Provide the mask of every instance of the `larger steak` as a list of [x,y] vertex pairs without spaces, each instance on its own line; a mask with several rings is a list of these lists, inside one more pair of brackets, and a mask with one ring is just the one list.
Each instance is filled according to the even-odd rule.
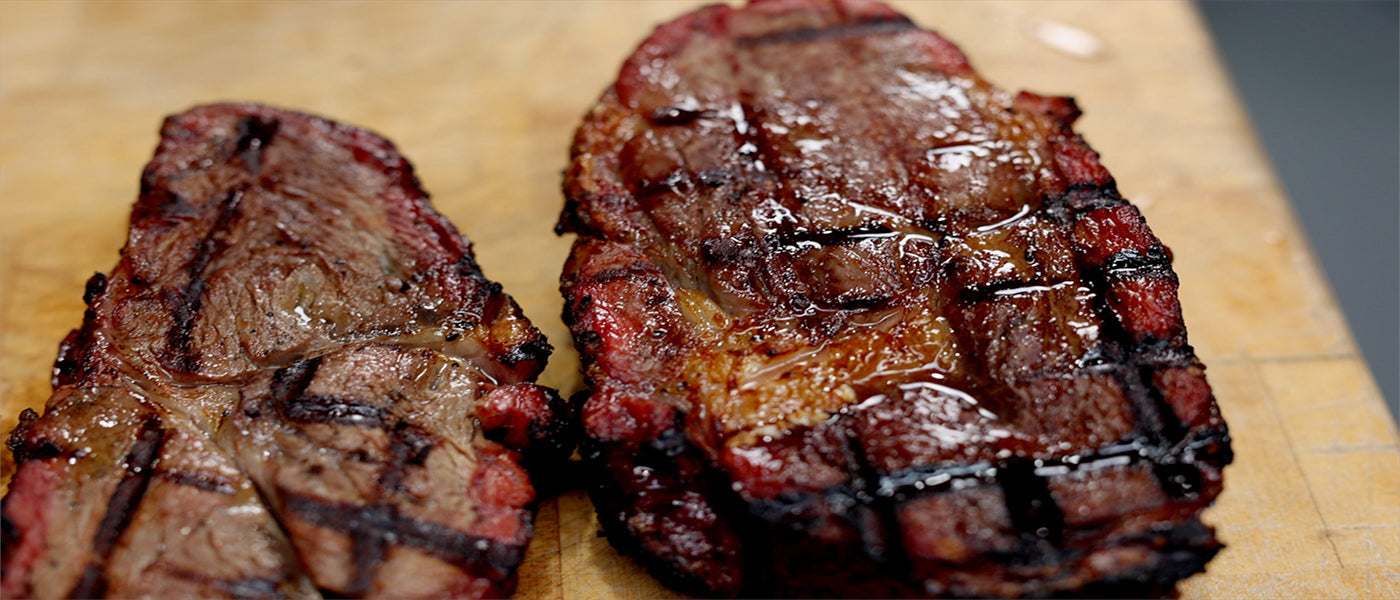
[[112,274],[89,281],[85,323],[63,343],[54,373],[55,390],[42,416],[26,411],[8,443],[19,465],[3,504],[3,597],[116,597],[263,598],[343,596],[468,597],[507,595],[530,534],[534,491],[519,460],[553,461],[565,456],[566,409],[554,394],[529,383],[542,368],[551,348],[498,285],[482,277],[466,240],[430,206],[409,165],[387,141],[368,132],[307,115],[258,106],[229,104],[199,107],[166,120],[157,153],[144,172],[126,247]]
[[1201,570],[1221,546],[1199,517],[1221,490],[1221,470],[1231,459],[1227,430],[1185,333],[1168,252],[1070,125],[1079,113],[1071,99],[1005,93],[980,78],[955,46],[879,3],[775,0],[705,8],[659,27],[630,58],[576,133],[559,231],[579,234],[561,280],[566,312],[592,394],[582,409],[585,455],[597,475],[592,495],[609,538],[675,587],[712,594],[1021,596],[1025,595],[1169,593],[1177,580]]

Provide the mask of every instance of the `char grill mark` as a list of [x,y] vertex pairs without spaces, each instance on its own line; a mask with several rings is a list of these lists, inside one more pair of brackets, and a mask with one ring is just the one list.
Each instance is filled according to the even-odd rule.
[[239,121],[237,141],[235,145],[235,152],[250,173],[257,175],[261,173],[262,167],[262,153],[270,145],[279,125],[279,121],[258,116],[249,116]]
[[333,397],[320,395],[301,395],[281,403],[285,418],[291,422],[302,423],[315,423],[358,426],[376,428],[386,427],[386,415],[381,408]]
[[302,396],[310,384],[321,364],[322,357],[315,357],[307,359],[300,359],[276,371],[273,376],[270,390],[273,400],[277,405],[286,407]]
[[389,541],[418,549],[465,569],[487,569],[493,577],[505,577],[523,555],[523,547],[465,533],[433,523],[416,520],[400,514],[393,506],[380,504],[366,506],[326,501],[293,493],[286,498],[288,511],[313,524],[348,535],[355,541],[356,582],[350,586],[350,593],[362,593],[370,581]]
[[225,495],[234,495],[237,490],[235,483],[221,477],[204,473],[175,471],[157,470],[155,476],[177,485],[193,487],[205,491]]
[[[166,345],[162,357],[167,366],[179,372],[194,372],[200,369],[200,355],[193,345],[192,329],[199,316],[206,282],[204,274],[212,259],[220,250],[221,243],[218,238],[229,229],[237,216],[244,193],[244,189],[235,189],[230,191],[222,202],[214,225],[199,244],[197,253],[187,268],[188,281],[182,289],[172,291],[172,323],[165,335]],[[261,145],[250,142],[252,150],[257,150]]]
[[[1221,490],[1221,469],[1230,462],[1229,437],[1182,324],[1171,257],[1070,124],[1080,113],[1072,100],[1002,92],[979,78],[956,47],[873,2],[783,0],[706,8],[659,27],[632,56],[576,133],[558,231],[579,234],[560,283],[591,396],[582,407],[588,462],[600,478],[592,493],[608,537],[671,584],[706,595],[1011,596],[1093,593],[1168,593],[1177,580],[1200,570],[1220,546],[1199,516]],[[646,450],[662,439],[676,451],[660,454]],[[703,523],[686,520],[695,511],[716,515]]]
[[916,28],[911,22],[901,17],[879,18],[852,22],[821,28],[812,27],[781,30],[763,35],[737,38],[736,43],[741,46],[758,46],[788,44],[797,44],[894,33],[905,31]]
[[279,581],[267,578],[247,577],[231,579],[216,578],[194,570],[170,568],[165,572],[172,577],[196,583],[219,590],[231,598],[256,598],[279,599],[288,597],[281,590]]
[[1064,526],[1064,514],[1051,495],[1046,480],[1037,474],[1035,465],[1028,458],[1012,457],[1000,463],[996,470],[996,479],[1003,491],[1009,516],[1013,525],[1022,536],[1035,542],[1045,542],[1052,548],[1057,547],[1062,543]]
[[68,594],[68,598],[98,598],[105,594],[107,584],[103,568],[119,537],[129,525],[133,515],[152,478],[165,436],[159,418],[152,415],[147,417],[137,433],[136,442],[123,461],[125,473],[108,500],[105,513],[98,525],[91,545],[95,560],[87,566],[78,582]]
[[83,325],[62,342],[53,373],[54,392],[41,416],[28,410],[6,442],[18,466],[0,510],[3,535],[0,596],[37,598],[137,596],[270,598],[374,595],[445,597],[508,596],[531,531],[534,489],[521,463],[548,470],[562,464],[572,447],[571,406],[533,383],[552,348],[499,286],[480,273],[468,242],[430,206],[410,167],[389,142],[371,133],[316,117],[257,105],[224,104],[198,107],[165,120],[156,154],[144,170],[127,243],[115,268],[88,281]]

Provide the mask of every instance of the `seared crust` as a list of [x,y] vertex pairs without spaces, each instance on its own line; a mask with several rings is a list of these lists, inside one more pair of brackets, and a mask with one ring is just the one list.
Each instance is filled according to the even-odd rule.
[[571,415],[555,393],[530,383],[544,366],[551,347],[500,287],[480,274],[467,241],[428,202],[409,165],[388,141],[369,132],[313,116],[256,105],[224,104],[198,107],[167,119],[154,157],[145,169],[123,256],[110,275],[95,275],[87,287],[84,325],[63,341],[54,369],[54,393],[41,416],[28,412],[8,440],[19,466],[4,500],[3,596],[36,598],[158,595],[166,597],[316,597],[321,596],[474,597],[509,595],[531,530],[534,491],[520,463],[558,461],[568,453]]
[[1080,111],[1070,99],[1002,92],[978,77],[954,45],[877,3],[770,0],[738,8],[710,6],[663,25],[635,52],[576,133],[558,230],[579,235],[561,280],[565,310],[592,394],[582,408],[584,456],[598,478],[592,494],[608,537],[671,585],[708,595],[996,596],[1168,593],[1179,579],[1201,570],[1220,545],[1198,516],[1220,491],[1222,469],[1231,459],[1227,430],[1185,334],[1169,253],[1116,187],[1096,155],[1070,127]]

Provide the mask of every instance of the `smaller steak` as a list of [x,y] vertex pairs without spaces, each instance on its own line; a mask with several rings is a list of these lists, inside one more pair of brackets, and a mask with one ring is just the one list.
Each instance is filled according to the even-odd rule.
[[27,411],[8,441],[18,467],[3,504],[4,597],[173,597],[302,598],[322,596],[476,597],[509,595],[531,530],[534,490],[521,462],[547,466],[568,457],[571,415],[557,394],[533,384],[551,348],[500,287],[482,276],[467,241],[430,206],[409,165],[388,141],[366,131],[303,114],[254,105],[226,104],[199,107],[167,119],[156,154],[145,170],[123,257],[109,276],[95,275],[88,286],[85,323],[61,345],[51,397],[42,416]]
[[1199,516],[1222,489],[1222,468],[1231,461],[1228,432],[1185,333],[1168,253],[1071,125],[1079,112],[1069,99],[1003,92],[979,77],[956,47],[883,5],[863,1],[767,0],[736,8],[712,5],[663,25],[634,53],[576,133],[559,230],[579,234],[562,277],[565,310],[592,394],[582,407],[584,457],[596,474],[592,495],[607,536],[670,584],[706,595],[889,596],[1021,596],[1168,593],[1179,579],[1201,570],[1220,545]]

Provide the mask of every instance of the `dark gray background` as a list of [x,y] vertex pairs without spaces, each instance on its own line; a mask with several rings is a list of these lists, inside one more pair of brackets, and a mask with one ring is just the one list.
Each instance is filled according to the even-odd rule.
[[1234,1],[1200,0],[1198,4],[1279,178],[1289,196],[1394,417],[1400,413],[1400,231],[1400,6],[1397,1]]

